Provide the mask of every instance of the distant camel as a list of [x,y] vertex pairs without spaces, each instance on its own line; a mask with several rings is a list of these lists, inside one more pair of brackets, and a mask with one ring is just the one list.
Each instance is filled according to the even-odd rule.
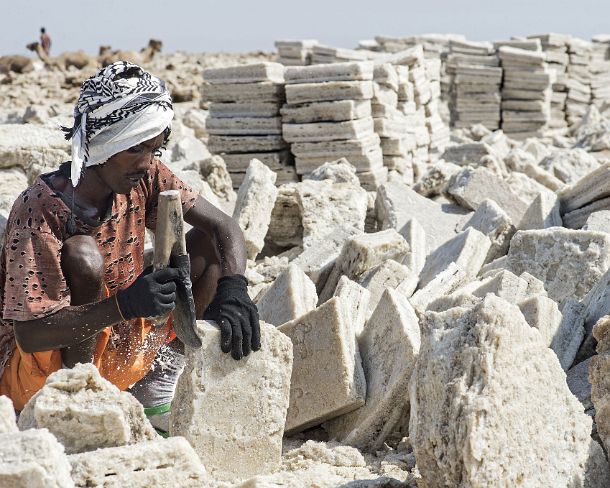
[[48,57],[39,42],[34,42],[25,46],[31,51],[36,52],[40,60],[48,67],[54,67],[64,71],[73,66],[78,69],[82,69],[86,67],[97,67],[97,62],[96,58],[90,56],[81,50],[73,52],[67,52],[55,57]]
[[112,51],[110,46],[105,45],[100,47],[98,59],[102,66],[107,66],[117,61],[128,61],[137,64],[149,63],[154,57],[156,53],[161,51],[163,45],[162,41],[154,39],[150,39],[147,46],[138,52],[132,51],[121,51],[123,50]]
[[34,69],[32,60],[28,57],[20,55],[7,55],[5,56],[0,56],[0,73],[4,73],[3,74],[11,72],[18,73],[26,73],[30,72]]

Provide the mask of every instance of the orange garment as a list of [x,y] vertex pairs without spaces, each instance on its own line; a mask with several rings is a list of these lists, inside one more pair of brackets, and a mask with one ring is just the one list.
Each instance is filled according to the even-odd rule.
[[[70,304],[70,290],[62,273],[60,260],[62,243],[70,236],[65,232],[70,210],[64,197],[48,185],[48,175],[43,175],[16,199],[8,219],[4,245],[0,259],[0,309],[2,313],[0,327],[0,394],[10,396],[17,411],[43,386],[47,376],[61,367],[61,354],[59,349],[29,354],[22,351],[12,340],[12,320],[24,321],[45,317]],[[109,296],[130,285],[143,270],[143,259],[145,228],[155,230],[158,193],[174,188],[180,191],[185,214],[194,204],[198,194],[178,179],[161,161],[155,160],[138,186],[127,195],[115,195],[106,217],[101,222],[92,222],[75,211],[77,233],[95,237],[104,260],[105,271],[104,282]],[[122,390],[140,379],[148,372],[160,346],[172,339],[171,321],[157,329],[144,319],[133,319],[107,328],[99,333],[94,361],[103,376]]]

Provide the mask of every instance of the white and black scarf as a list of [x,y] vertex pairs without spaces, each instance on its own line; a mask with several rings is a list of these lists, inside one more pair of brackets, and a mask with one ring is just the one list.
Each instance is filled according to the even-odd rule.
[[134,64],[124,61],[118,61],[104,68],[82,84],[79,99],[74,110],[75,121],[73,128],[63,128],[66,133],[66,138],[72,141],[71,179],[74,187],[78,184],[84,166],[90,166],[104,163],[113,155],[125,150],[158,135],[170,126],[173,115],[171,97],[163,81]]

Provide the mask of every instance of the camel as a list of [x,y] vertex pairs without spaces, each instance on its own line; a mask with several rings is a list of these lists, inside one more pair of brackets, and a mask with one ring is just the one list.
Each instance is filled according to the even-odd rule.
[[116,51],[112,51],[110,46],[102,46],[100,47],[98,59],[102,66],[107,66],[112,63],[121,60],[132,62],[136,64],[141,64],[151,62],[156,53],[161,51],[163,43],[159,40],[154,39],[150,39],[147,46],[138,52],[132,51],[124,51],[120,50]]
[[4,56],[0,56],[0,73],[4,73],[3,74],[11,72],[18,73],[26,73],[30,72],[34,69],[32,61],[29,57],[24,56],[20,55],[8,55]]
[[78,69],[82,69],[88,67],[97,67],[97,62],[96,58],[90,56],[81,50],[73,52],[67,52],[55,57],[51,57],[47,56],[39,42],[34,42],[25,46],[31,51],[36,52],[40,60],[48,67],[57,68],[63,71],[67,70],[72,66]]

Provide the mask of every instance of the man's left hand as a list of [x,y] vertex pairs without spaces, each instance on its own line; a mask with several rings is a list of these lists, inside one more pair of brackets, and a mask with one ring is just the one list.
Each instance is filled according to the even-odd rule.
[[238,360],[252,352],[260,349],[260,332],[259,317],[257,308],[247,293],[247,281],[244,275],[237,275],[223,276],[218,281],[216,294],[213,300],[204,313],[204,319],[216,321],[220,325],[221,335],[221,350],[226,353],[231,352],[233,358]]

